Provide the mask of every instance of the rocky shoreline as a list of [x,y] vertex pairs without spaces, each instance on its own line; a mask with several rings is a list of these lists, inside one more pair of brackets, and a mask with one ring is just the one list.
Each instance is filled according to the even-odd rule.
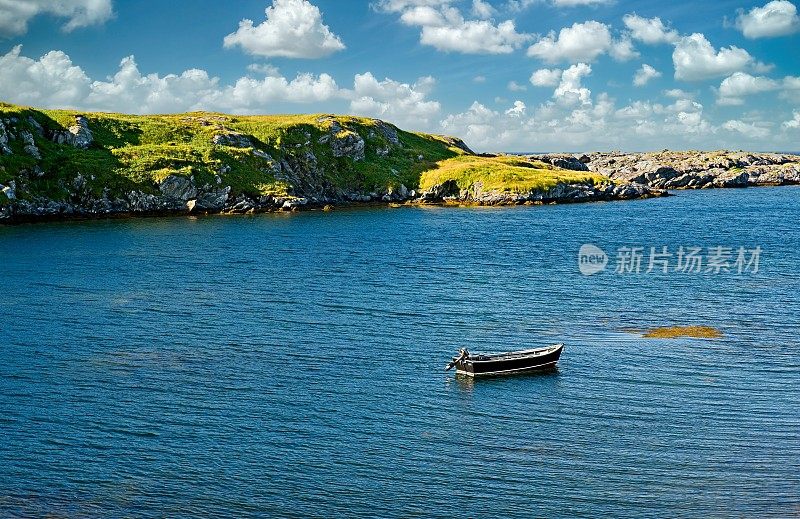
[[788,154],[715,151],[664,151],[659,152],[637,153],[610,152],[606,153],[597,152],[578,156],[568,155],[545,155],[536,157],[567,169],[596,172],[612,180],[641,184],[656,189],[678,190],[686,189],[733,188],[760,186],[800,185],[800,156]]
[[[0,223],[143,216],[265,213],[331,209],[335,207],[367,205],[473,205],[496,206],[555,204],[641,199],[669,196],[669,190],[800,184],[800,155],[735,152],[684,152],[557,154],[535,155],[520,159],[507,155],[476,154],[457,138],[405,132],[384,121],[338,116],[288,116],[288,121],[200,113],[150,117],[101,114],[50,113],[5,104],[8,116],[0,118]],[[441,168],[447,175],[425,177]],[[424,184],[425,189],[409,188]]]
[[25,223],[39,221],[147,216],[168,216],[220,214],[229,215],[280,212],[293,212],[305,210],[330,210],[337,207],[372,206],[468,205],[491,206],[535,205],[643,199],[668,196],[666,191],[653,189],[640,184],[605,184],[597,186],[586,184],[560,184],[551,190],[526,193],[515,193],[461,189],[452,181],[441,184],[419,193],[401,186],[398,190],[382,193],[353,193],[341,198],[318,197],[268,196],[253,198],[242,195],[231,197],[229,187],[208,190],[196,187],[188,177],[170,176],[160,185],[161,195],[132,192],[123,198],[81,196],[82,176],[76,179],[75,201],[57,201],[44,198],[29,200],[14,200],[14,192],[4,186],[13,203],[0,208],[0,223]]

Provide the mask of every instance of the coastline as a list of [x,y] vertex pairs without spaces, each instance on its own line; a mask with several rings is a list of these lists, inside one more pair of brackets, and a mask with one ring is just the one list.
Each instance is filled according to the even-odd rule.
[[221,214],[250,214],[332,209],[338,207],[386,205],[501,206],[564,204],[668,197],[675,190],[800,184],[800,155],[717,151],[667,151],[647,153],[596,152],[585,154],[547,154],[522,156],[474,152],[459,138],[408,132],[382,120],[330,115],[248,116],[202,113],[148,116],[33,109],[0,103],[0,224],[59,220]]

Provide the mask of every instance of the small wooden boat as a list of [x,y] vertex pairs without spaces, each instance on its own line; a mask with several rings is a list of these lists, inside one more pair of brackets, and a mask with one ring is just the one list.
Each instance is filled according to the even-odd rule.
[[467,350],[462,348],[459,355],[453,358],[445,369],[449,370],[456,367],[456,373],[474,377],[487,376],[510,375],[554,368],[561,355],[564,345],[558,344],[549,347],[502,353],[484,354],[472,354]]

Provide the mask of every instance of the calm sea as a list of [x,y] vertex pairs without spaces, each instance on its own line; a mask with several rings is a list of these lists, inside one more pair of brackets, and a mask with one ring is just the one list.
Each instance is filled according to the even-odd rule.
[[[800,515],[800,227],[800,187],[684,192],[670,199],[548,207],[375,209],[246,217],[140,219],[0,227],[0,516],[107,517],[530,517],[587,516],[784,517]],[[611,270],[620,247],[699,247],[762,248],[758,272],[703,274],[664,272],[641,273],[580,275],[577,250],[587,242],[608,252]],[[566,348],[557,373],[471,382],[442,371],[446,361],[461,345],[476,350],[506,350],[564,341]],[[643,339],[632,331],[668,324],[701,324],[720,328],[723,339]]]

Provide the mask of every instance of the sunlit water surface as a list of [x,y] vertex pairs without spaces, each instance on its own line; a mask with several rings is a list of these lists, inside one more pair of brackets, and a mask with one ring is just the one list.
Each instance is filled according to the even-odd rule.
[[[675,198],[633,202],[492,209],[377,209],[244,217],[141,219],[0,227],[0,515],[90,517],[151,516],[179,517],[316,516],[378,517],[603,516],[783,517],[800,515],[800,282],[798,275],[800,188],[682,192]],[[758,274],[579,274],[576,252],[583,243],[596,243],[614,257],[619,247],[762,246]],[[461,345],[476,350],[507,350],[565,341],[566,348],[557,373],[471,382],[442,371],[446,361]],[[647,340],[632,331],[668,324],[704,324],[721,329],[724,339]]]

